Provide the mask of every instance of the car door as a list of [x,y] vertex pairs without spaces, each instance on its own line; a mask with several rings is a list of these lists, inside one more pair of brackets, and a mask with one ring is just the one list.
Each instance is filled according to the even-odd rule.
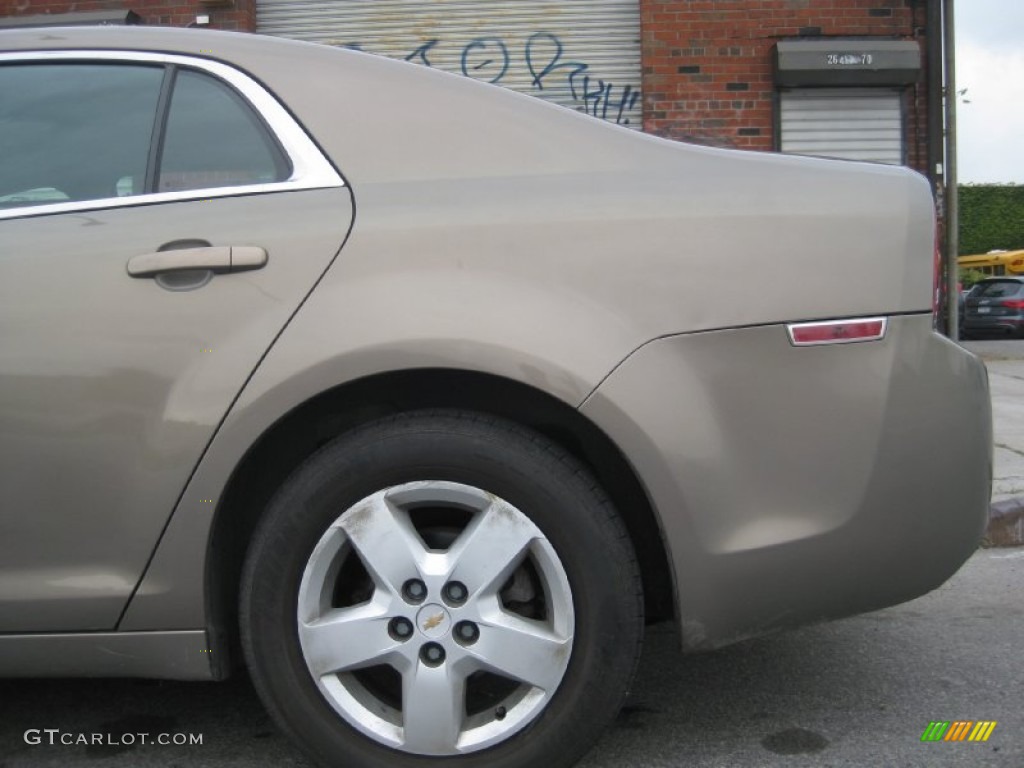
[[0,632],[65,631],[114,628],[189,477],[229,407],[270,346],[338,252],[351,225],[354,207],[341,177],[286,110],[251,77],[225,64],[199,58],[142,53],[84,52],[0,53],[0,281]]

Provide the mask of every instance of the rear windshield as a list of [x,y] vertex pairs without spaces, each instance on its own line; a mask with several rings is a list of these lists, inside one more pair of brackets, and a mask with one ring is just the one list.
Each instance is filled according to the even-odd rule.
[[972,298],[984,297],[997,298],[1013,296],[1019,294],[1024,287],[1024,283],[1007,280],[1005,281],[996,281],[980,283],[976,285],[974,290],[971,295]]

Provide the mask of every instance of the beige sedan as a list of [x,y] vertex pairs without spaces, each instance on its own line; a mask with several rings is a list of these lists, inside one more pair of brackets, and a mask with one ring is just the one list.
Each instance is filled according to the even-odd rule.
[[991,430],[985,371],[976,358],[932,332],[933,203],[927,182],[907,169],[685,146],[630,131],[496,87],[360,53],[247,35],[164,29],[53,29],[0,32],[0,642],[0,674],[223,679],[244,663],[278,724],[324,765],[548,768],[573,764],[614,717],[633,679],[644,621],[676,621],[686,651],[717,647],[752,635],[891,605],[936,588],[972,553],[984,524],[990,484]]

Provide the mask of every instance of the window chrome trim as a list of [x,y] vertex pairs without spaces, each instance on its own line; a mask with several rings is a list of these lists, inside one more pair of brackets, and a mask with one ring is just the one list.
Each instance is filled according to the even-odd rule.
[[[888,327],[888,316],[874,316],[870,317],[786,324],[787,334],[791,345],[795,347],[824,346],[870,342],[884,340]],[[866,336],[813,341],[796,341],[795,336],[795,331],[802,329],[828,327],[837,327],[856,324],[866,324],[869,323],[881,323],[879,333]]]
[[288,179],[276,182],[196,189],[23,206],[0,210],[0,220],[58,213],[95,210],[190,200],[200,200],[274,192],[319,189],[346,186],[343,179],[305,131],[275,97],[248,75],[233,67],[217,61],[177,54],[153,53],[138,51],[94,50],[63,50],[59,51],[25,51],[0,53],[0,64],[12,62],[46,62],[77,61],[173,64],[205,72],[225,82],[241,95],[262,118],[281,146],[292,166],[292,172]]

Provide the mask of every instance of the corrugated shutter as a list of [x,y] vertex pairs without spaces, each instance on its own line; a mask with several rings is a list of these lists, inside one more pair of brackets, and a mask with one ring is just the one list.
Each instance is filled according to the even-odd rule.
[[513,3],[490,0],[257,0],[257,30],[262,33],[353,48],[420,63],[531,94],[629,127],[641,128],[639,0],[517,0]]
[[802,89],[782,92],[780,101],[781,147],[783,152],[848,159],[873,161],[897,165],[904,162],[901,96],[900,91],[878,88]]

